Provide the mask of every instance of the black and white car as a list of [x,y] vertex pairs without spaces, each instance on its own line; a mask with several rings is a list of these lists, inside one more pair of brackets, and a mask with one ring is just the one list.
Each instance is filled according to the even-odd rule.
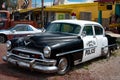
[[16,39],[12,39],[14,40],[7,41],[7,45],[8,51],[6,55],[4,57],[3,55],[3,60],[12,64],[22,67],[30,68],[32,70],[37,70],[45,72],[56,72],[59,74],[64,74],[74,65],[76,65],[87,61],[101,56],[110,57],[110,52],[116,49],[117,47],[116,42],[116,38],[110,36],[105,34],[105,32],[103,26],[96,22],[89,21],[75,20],[58,20],[51,22],[51,23],[48,27],[45,33],[33,35],[32,36]]
[[28,35],[37,33],[41,33],[42,31],[41,30],[36,28],[29,24],[18,24],[8,30],[0,30],[0,43],[4,43],[8,40],[9,40],[13,38],[22,37]]

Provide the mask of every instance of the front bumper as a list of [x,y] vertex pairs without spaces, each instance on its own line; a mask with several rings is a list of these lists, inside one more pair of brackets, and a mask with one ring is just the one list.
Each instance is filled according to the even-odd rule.
[[22,67],[26,68],[30,68],[30,70],[38,70],[46,73],[50,73],[57,72],[58,68],[54,65],[56,65],[56,60],[46,59],[41,60],[41,59],[28,58],[19,56],[17,55],[11,54],[9,51],[8,54],[2,57],[3,60],[9,63]]

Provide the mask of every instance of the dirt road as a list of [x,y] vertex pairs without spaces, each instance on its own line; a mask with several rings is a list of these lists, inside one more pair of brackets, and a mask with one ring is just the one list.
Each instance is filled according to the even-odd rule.
[[1,57],[6,53],[6,49],[4,44],[0,44],[0,80],[120,80],[120,50],[117,50],[115,54],[110,57],[110,59],[108,59],[98,58],[80,65],[76,66],[65,75],[64,76],[60,76],[54,73],[55,74],[47,74],[39,72],[34,71],[32,72],[26,69],[21,68],[17,68],[17,67],[11,65],[4,62],[3,62]]

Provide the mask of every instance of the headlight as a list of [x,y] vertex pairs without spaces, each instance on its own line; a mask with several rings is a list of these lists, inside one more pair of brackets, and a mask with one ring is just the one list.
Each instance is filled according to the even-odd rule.
[[11,41],[8,40],[6,43],[7,49],[8,50],[12,49],[11,48]]
[[46,46],[43,51],[44,52],[44,56],[48,58],[49,56],[50,58],[51,52],[51,48],[48,46]]

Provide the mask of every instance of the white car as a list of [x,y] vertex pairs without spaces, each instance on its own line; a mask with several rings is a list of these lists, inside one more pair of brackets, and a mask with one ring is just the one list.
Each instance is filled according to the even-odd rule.
[[14,38],[22,37],[28,35],[37,33],[41,33],[43,31],[41,30],[36,28],[31,25],[27,24],[18,24],[16,25],[10,29],[8,30],[0,30],[0,43],[4,43],[8,40]]

